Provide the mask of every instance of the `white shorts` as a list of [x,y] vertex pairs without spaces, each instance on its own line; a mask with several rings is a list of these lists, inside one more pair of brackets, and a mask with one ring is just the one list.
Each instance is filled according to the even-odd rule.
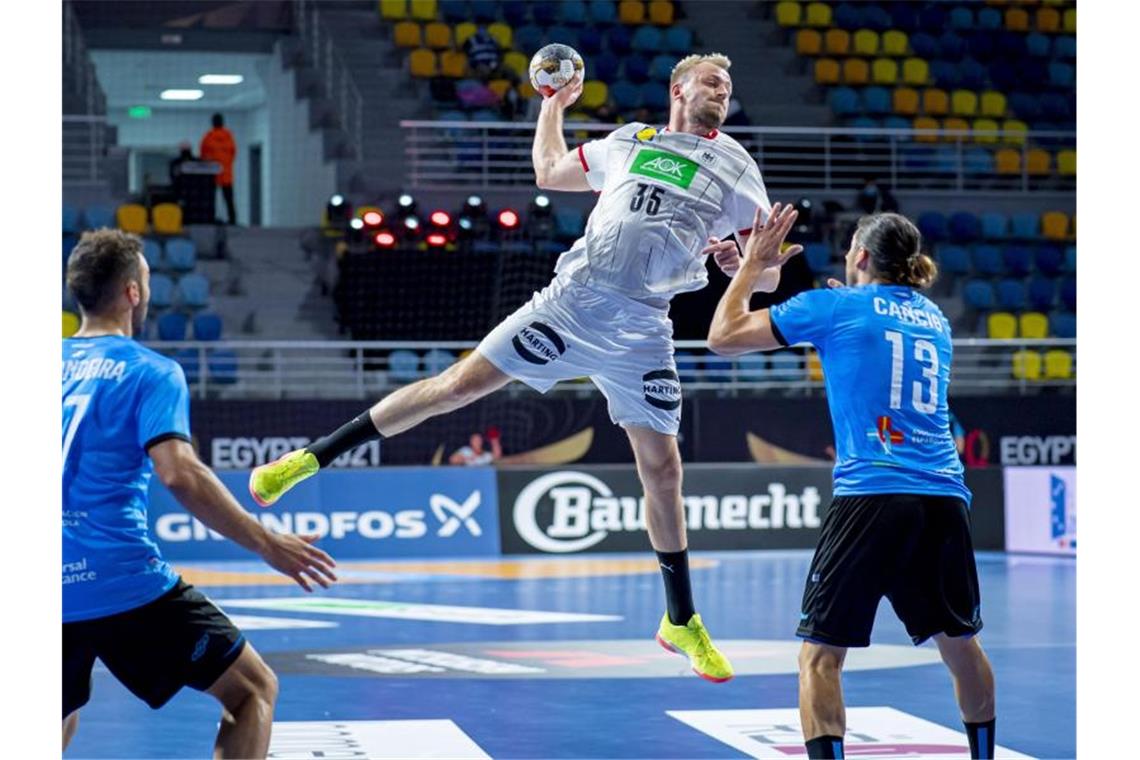
[[544,394],[559,381],[589,377],[606,397],[611,420],[617,425],[646,427],[668,435],[677,435],[681,416],[681,390],[673,355],[672,324],[665,312],[624,297],[598,291],[559,277],[496,327],[477,347],[478,352],[502,371]]

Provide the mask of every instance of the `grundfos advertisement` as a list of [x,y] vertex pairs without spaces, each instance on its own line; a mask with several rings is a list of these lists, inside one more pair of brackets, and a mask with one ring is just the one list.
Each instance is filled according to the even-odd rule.
[[1004,469],[1005,489],[1005,530],[1007,551],[1014,552],[1042,553],[1075,556],[1077,541],[1076,508],[1076,467],[1009,467]]

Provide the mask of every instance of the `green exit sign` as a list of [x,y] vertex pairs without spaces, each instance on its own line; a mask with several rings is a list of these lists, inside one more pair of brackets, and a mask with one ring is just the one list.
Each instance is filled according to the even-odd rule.
[[141,105],[128,108],[128,115],[130,118],[141,119],[149,119],[152,114],[151,107]]

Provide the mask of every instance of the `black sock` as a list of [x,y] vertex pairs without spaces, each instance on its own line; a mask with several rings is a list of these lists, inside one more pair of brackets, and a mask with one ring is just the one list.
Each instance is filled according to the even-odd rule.
[[340,455],[354,448],[375,438],[383,438],[376,428],[371,419],[370,414],[366,411],[330,434],[309,445],[306,450],[313,454],[317,459],[321,467],[325,467]]
[[824,735],[805,742],[807,753],[809,759],[814,759],[818,758],[827,760],[844,758],[843,737]]
[[996,717],[986,722],[976,723],[964,722],[969,741],[971,757],[980,760],[988,760],[994,758],[995,732]]
[[695,612],[690,581],[687,549],[677,552],[656,552],[664,581],[669,619],[675,625],[686,625]]

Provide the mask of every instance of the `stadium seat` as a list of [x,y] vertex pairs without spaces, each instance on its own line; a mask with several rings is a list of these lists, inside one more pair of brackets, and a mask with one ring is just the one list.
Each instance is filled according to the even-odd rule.
[[1054,87],[1068,89],[1075,86],[1075,67],[1070,64],[1057,61],[1048,64],[1048,73],[1050,82]]
[[583,89],[580,99],[581,107],[591,110],[595,109],[606,103],[609,96],[609,91],[607,85],[603,82],[595,80],[589,80],[583,85]]
[[1076,245],[1070,245],[1065,248],[1064,253],[1064,262],[1061,270],[1067,273],[1074,274],[1077,272],[1076,254]]
[[199,350],[192,348],[187,348],[175,351],[172,357],[182,368],[187,383],[192,386],[197,384],[200,380],[201,374],[200,357]]
[[669,98],[668,91],[658,83],[653,82],[649,82],[641,85],[641,92],[644,107],[648,108],[654,112],[662,112],[668,110],[669,106]]
[[824,378],[822,363],[819,354],[815,351],[809,351],[806,356],[806,361],[807,379],[811,382],[823,382]]
[[144,206],[132,203],[120,205],[116,211],[116,223],[119,229],[129,233],[141,235],[147,231],[148,221],[147,211]]
[[[938,120],[925,116],[914,119],[913,124],[914,130],[938,130],[940,126]],[[914,138],[915,142],[936,142],[938,138],[936,134],[931,133],[929,134],[916,134]]]
[[963,164],[964,170],[967,174],[981,176],[991,176],[995,171],[994,160],[992,154],[986,149],[975,147],[969,147],[964,149],[963,154]]
[[1018,119],[1006,119],[1001,124],[1001,129],[1005,133],[1002,137],[1002,142],[1007,144],[1022,145],[1026,142],[1026,138],[1028,131],[1028,127],[1026,123]]
[[204,312],[195,316],[192,323],[193,331],[193,339],[199,341],[214,341],[220,339],[222,332],[222,320],[217,314],[210,312]]
[[985,118],[978,118],[973,121],[972,126],[974,142],[981,144],[994,144],[999,142],[999,137],[997,133],[1000,129],[998,123],[991,119]]
[[589,19],[593,24],[602,25],[609,25],[617,22],[618,18],[617,5],[613,0],[591,0],[589,4]]
[[[960,62],[955,69],[956,73],[958,86],[971,89],[980,89],[986,85],[988,77],[986,67],[977,61],[972,59],[967,59]],[[994,64],[995,68],[999,64]]]
[[832,267],[832,256],[831,247],[826,243],[806,243],[804,246],[804,256],[809,268],[813,274],[817,275],[826,273],[830,271]]
[[81,228],[80,213],[78,209],[68,204],[64,203],[62,209],[62,232],[65,234],[76,234]]
[[691,351],[675,351],[674,357],[678,378],[681,383],[687,383],[698,382],[701,378],[700,368],[702,363],[697,354]]
[[994,308],[995,300],[993,285],[985,280],[969,280],[963,288],[963,300],[968,307],[977,311],[989,311]]
[[630,109],[637,109],[642,106],[641,91],[638,86],[627,80],[617,80],[610,88],[611,94],[615,103],[620,104],[620,107]]
[[1050,323],[1053,336],[1059,338],[1071,339],[1077,337],[1077,333],[1076,314],[1069,312],[1055,312],[1050,319]]
[[588,14],[588,10],[584,0],[563,0],[556,4],[558,9],[558,23],[574,26],[582,26],[587,22]]
[[1045,212],[1041,217],[1041,231],[1044,238],[1051,240],[1063,240],[1068,237],[1069,217],[1063,212],[1057,211]]
[[[439,10],[441,18],[445,21],[452,24],[464,21],[470,17],[468,3],[464,0],[440,0],[439,5]],[[508,5],[522,5],[521,2],[504,4],[504,11]]]
[[433,348],[424,355],[424,372],[430,375],[437,375],[442,372],[456,362],[455,354],[440,348]]
[[1044,366],[1043,379],[1048,380],[1070,380],[1073,376],[1073,357],[1068,351],[1057,349],[1051,349],[1044,352]]
[[516,51],[510,51],[503,56],[503,66],[514,73],[522,80],[529,80],[529,76],[528,72],[529,66],[529,59],[524,55]]
[[950,239],[956,243],[967,243],[972,242],[980,238],[982,234],[981,222],[979,217],[969,212],[956,212],[950,216],[948,222]]
[[1019,315],[1019,334],[1021,338],[1028,339],[1043,339],[1047,337],[1049,333],[1049,322],[1047,317],[1044,313],[1033,311],[1027,311]]
[[631,81],[638,84],[645,83],[649,78],[650,61],[646,56],[635,54],[631,54],[625,58],[623,66],[624,76]]
[[961,58],[967,53],[967,42],[962,36],[953,31],[947,30],[939,37],[938,41],[941,57],[948,60],[956,60]]
[[1050,58],[1051,50],[1052,45],[1049,38],[1044,35],[1036,33],[1031,33],[1025,37],[1025,48],[1028,55],[1039,58]]
[[1067,60],[1075,60],[1077,51],[1076,40],[1075,36],[1063,35],[1054,38],[1053,52],[1056,57]]
[[1070,98],[1058,93],[1046,93],[1040,96],[1040,110],[1043,117],[1048,120],[1070,122],[1075,120],[1075,98]]
[[986,7],[978,10],[976,18],[976,24],[977,28],[985,30],[997,30],[1002,28],[1003,22],[1002,15],[1000,11],[994,8]]
[[1076,278],[1070,275],[1062,278],[1060,286],[1060,294],[1061,302],[1067,310],[1074,312],[1077,310],[1077,287]]
[[393,30],[393,44],[399,48],[420,48],[423,44],[423,39],[420,25],[412,21],[402,21],[394,25]]
[[[639,25],[645,23],[646,17],[646,8],[645,3],[638,0],[623,0],[619,3],[618,10],[618,17],[620,22],[624,24],[635,25]],[[794,6],[797,14],[797,19],[794,25],[798,25],[799,4],[795,2],[785,4]]]
[[929,67],[926,61],[914,57],[903,60],[903,80],[905,84],[912,85],[924,85],[928,82],[929,76]]
[[[851,36],[849,32],[843,29],[834,28],[828,29],[824,35],[824,50],[828,55],[837,56],[845,56],[850,53],[851,45]],[[812,29],[802,30],[809,31],[818,35],[819,31]]]
[[672,26],[675,19],[675,11],[674,4],[668,0],[651,0],[648,5],[648,18],[650,23],[659,26]]
[[1008,340],[1015,338],[1017,333],[1017,319],[1013,314],[1006,312],[995,312],[988,315],[986,319],[987,331],[987,337],[991,339]]
[[981,94],[980,103],[980,112],[982,116],[994,118],[1000,118],[1005,115],[1007,107],[1007,99],[1002,93],[988,89]]
[[193,242],[186,238],[173,238],[166,242],[163,258],[163,268],[178,272],[188,272],[194,269],[196,265],[196,248]]
[[738,357],[732,362],[737,378],[741,381],[763,381],[768,379],[769,356],[765,354],[753,353]]
[[154,206],[152,210],[152,223],[154,233],[160,235],[179,235],[183,233],[183,215],[181,207],[174,203],[161,203]]
[[888,58],[878,58],[873,61],[872,66],[872,83],[880,85],[895,85],[898,81],[898,65],[895,60]]
[[460,79],[468,75],[466,54],[460,51],[454,50],[444,50],[439,58],[439,75],[452,79]]
[[829,4],[821,2],[811,2],[806,7],[803,22],[805,25],[814,27],[825,28],[832,26],[832,10]]
[[1003,175],[1021,175],[1021,155],[1020,151],[1008,148],[1003,148],[995,151],[995,169],[998,174]]
[[690,28],[683,26],[674,26],[665,30],[664,37],[664,41],[665,49],[675,57],[689,54],[693,45],[693,33]]
[[1062,20],[1060,12],[1055,9],[1046,6],[1037,9],[1035,16],[1035,27],[1038,32],[1048,33],[1052,34],[1061,31],[1061,26]]
[[187,317],[183,314],[179,312],[169,312],[160,316],[157,321],[158,339],[164,341],[181,341],[186,339],[186,334],[188,323]]
[[956,116],[966,116],[971,117],[976,115],[978,110],[978,96],[974,91],[958,89],[951,94],[951,111]]
[[143,238],[143,254],[152,272],[163,270],[165,266],[163,259],[163,254],[162,247],[156,240],[149,238]]
[[149,305],[156,309],[164,309],[170,307],[173,301],[174,293],[174,284],[172,280],[165,275],[158,273],[153,273],[150,279],[150,294]]
[[891,112],[891,97],[890,93],[887,89],[880,87],[868,87],[863,90],[862,95],[862,105],[865,112],[873,116],[882,116]]
[[649,73],[650,79],[666,84],[668,83],[671,77],[672,69],[677,60],[676,56],[667,54],[661,54],[651,59]]
[[938,261],[942,272],[949,275],[959,276],[969,274],[971,270],[971,265],[968,251],[964,247],[953,245],[940,245],[937,250]]
[[1035,262],[1037,270],[1047,276],[1054,277],[1060,274],[1064,264],[1064,253],[1060,247],[1051,245],[1047,245],[1038,248],[1035,254]]
[[413,77],[422,78],[427,78],[437,76],[439,72],[436,53],[426,48],[417,48],[410,53],[409,58],[409,62],[410,72]]
[[971,30],[975,25],[973,12],[968,7],[958,6],[951,10],[949,18],[951,28],[962,30]]
[[65,310],[62,313],[62,337],[67,338],[71,337],[79,330],[81,323],[79,316],[73,312]]
[[1001,309],[1018,312],[1024,310],[1027,304],[1027,295],[1025,283],[1018,279],[1007,278],[999,281],[996,288],[997,301]]
[[659,52],[663,45],[663,36],[660,30],[652,26],[645,25],[638,28],[633,34],[631,41],[631,46],[633,50],[651,54]]
[[852,85],[865,85],[869,83],[870,79],[870,67],[865,60],[858,58],[848,58],[843,61],[843,80],[845,84]]
[[513,39],[511,27],[504,23],[500,22],[492,23],[487,26],[487,32],[499,45],[502,50],[510,50],[513,46]]
[[884,129],[905,130],[909,132],[911,128],[911,122],[907,119],[901,116],[895,115],[888,115],[883,121],[882,126]]
[[783,351],[769,355],[769,364],[768,379],[779,382],[798,382],[803,380],[805,376],[803,359],[795,352]]
[[1044,176],[1050,174],[1052,170],[1052,157],[1047,151],[1037,148],[1031,148],[1026,153],[1026,173],[1031,176]]
[[1040,352],[1024,349],[1016,352],[1012,355],[1012,375],[1015,379],[1024,380],[1040,380],[1042,370],[1042,358]]
[[973,247],[971,256],[973,264],[973,268],[978,274],[986,276],[999,276],[1005,274],[1005,265],[1001,250],[996,246],[985,244],[980,244]]
[[557,9],[557,3],[537,3],[531,2],[532,16],[533,23],[542,27],[548,27],[556,23]]
[[85,223],[85,229],[94,230],[113,227],[115,224],[115,211],[112,207],[101,204],[96,204],[87,207],[83,215]]
[[[440,22],[432,22],[425,25],[423,32],[423,45],[434,50],[441,50],[450,48],[452,45],[452,30],[447,24]],[[412,47],[419,47],[418,43]]]
[[1005,28],[1010,31],[1025,32],[1029,32],[1029,15],[1024,9],[1015,7],[1006,10],[1005,15]]
[[236,352],[226,349],[210,349],[207,355],[207,364],[208,380],[209,384],[226,385],[237,383],[238,378],[238,360]]
[[1077,30],[1076,8],[1074,7],[1066,10],[1063,16],[1063,28],[1064,32],[1075,35]]
[[836,60],[828,58],[820,58],[815,61],[814,68],[815,83],[822,85],[831,85],[838,84],[840,80],[840,65]]
[[983,212],[980,217],[982,225],[982,235],[985,240],[995,240],[1005,238],[1008,233],[1008,219],[1004,214],[997,212]]
[[890,29],[883,33],[881,39],[882,54],[895,57],[903,57],[907,55],[908,45],[908,38],[905,33],[896,29]]
[[65,271],[66,272],[67,263],[74,248],[77,243],[77,239],[75,236],[65,235],[62,239],[62,264]]
[[819,55],[822,51],[823,40],[822,36],[818,30],[805,28],[797,31],[795,38],[795,49],[798,55],[814,56]]
[[381,17],[386,20],[401,20],[408,18],[408,5],[407,0],[380,0],[380,9]]
[[1002,252],[1002,257],[1005,269],[1011,276],[1022,277],[1028,275],[1033,268],[1033,258],[1031,250],[1023,246],[1014,245],[1005,247]]
[[868,29],[858,29],[853,36],[853,54],[861,56],[873,57],[878,55],[879,47],[879,35],[875,32]]
[[883,32],[890,28],[893,23],[892,14],[878,5],[871,3],[860,3],[862,10],[862,25],[869,29],[879,32]]
[[923,59],[937,59],[941,54],[941,49],[938,40],[930,34],[923,32],[912,35],[910,39],[910,46],[914,56]]
[[919,103],[919,94],[915,89],[908,87],[898,87],[893,91],[892,100],[892,109],[894,113],[909,116],[917,115]]
[[917,220],[917,225],[924,238],[933,243],[943,241],[949,239],[949,227],[947,218],[941,213],[936,211],[929,211],[920,214]]
[[406,349],[396,349],[388,356],[389,368],[388,375],[389,379],[399,382],[411,382],[421,377],[420,358],[416,352]]
[[950,103],[948,94],[944,90],[936,88],[928,88],[922,91],[922,107],[923,113],[929,116],[945,116],[948,112]]
[[[512,80],[499,78],[501,79],[493,79],[487,82],[487,87],[501,99],[505,96],[508,91],[512,88]],[[582,97],[584,100],[585,92]],[[585,84],[589,85],[590,81]]]
[[[469,21],[465,21],[456,25],[454,29],[454,43],[457,48],[461,48],[468,38],[474,36],[478,29],[477,25]],[[529,41],[531,43],[524,49],[537,49],[542,33],[542,29],[533,26],[523,28],[530,30],[528,33],[534,35]],[[522,44],[521,38],[518,42]],[[518,30],[521,34],[522,29]]]
[[[591,26],[582,29],[579,35],[579,52],[583,54],[592,56],[600,52],[603,48],[603,35],[601,29],[597,27]],[[515,45],[522,49],[534,49],[534,46],[523,46],[519,41],[517,31]]]
[[841,117],[854,115],[860,113],[860,100],[856,91],[849,87],[842,86],[831,89],[828,94],[828,103],[834,114]]
[[199,309],[204,308],[208,305],[209,297],[209,282],[205,276],[197,273],[189,273],[179,279],[177,289],[181,303],[185,307],[191,309]]
[[855,29],[864,26],[861,7],[849,2],[842,2],[834,8],[832,24],[837,27],[848,29]]
[[438,10],[437,4],[437,0],[410,0],[409,6],[410,16],[414,19],[424,21],[431,21],[436,19]]
[[1036,275],[1029,281],[1028,292],[1029,305],[1032,309],[1042,312],[1047,312],[1053,309],[1056,302],[1056,280],[1040,275]]

